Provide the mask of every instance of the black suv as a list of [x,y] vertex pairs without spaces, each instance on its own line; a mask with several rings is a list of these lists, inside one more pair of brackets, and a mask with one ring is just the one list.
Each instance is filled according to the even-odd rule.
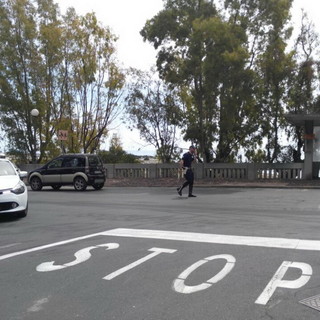
[[64,185],[73,185],[76,191],[85,191],[88,185],[90,185],[97,190],[103,188],[106,178],[105,169],[101,160],[97,155],[91,154],[64,154],[52,160],[43,166],[30,172],[28,176],[28,181],[33,191],[38,191],[42,189],[43,186],[51,186],[54,190],[58,190]]

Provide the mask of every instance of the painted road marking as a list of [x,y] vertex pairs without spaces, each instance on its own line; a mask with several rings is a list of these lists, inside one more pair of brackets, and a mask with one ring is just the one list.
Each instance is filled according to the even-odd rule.
[[140,229],[133,229],[119,228],[104,232],[103,235],[110,236],[131,237],[136,238],[161,239],[162,240],[188,241],[192,242],[209,243],[221,244],[236,245],[260,247],[289,249],[300,250],[320,251],[320,241],[316,240],[306,240],[282,238],[260,237],[225,235],[198,233],[182,232],[170,231],[154,230]]
[[12,243],[14,244],[3,245],[5,246],[0,246],[0,249],[3,249],[11,247],[22,244],[20,243]]
[[[178,276],[174,281],[172,285],[172,289],[177,292],[181,293],[188,294],[200,291],[207,289],[224,278],[228,274],[230,273],[234,266],[236,261],[234,257],[230,255],[222,254],[223,255],[218,255],[207,257],[202,260],[198,261],[189,267]],[[185,281],[190,274],[202,265],[208,262],[214,260],[218,259],[225,259],[227,262],[221,271],[217,274],[208,280],[204,283],[198,285],[190,286],[185,285]]]
[[91,253],[90,251],[97,248],[102,247],[107,248],[104,250],[110,250],[119,248],[119,244],[115,243],[109,243],[107,244],[103,244],[95,246],[88,247],[80,250],[75,253],[74,255],[76,259],[68,263],[66,263],[62,265],[55,265],[54,263],[55,261],[44,262],[37,266],[36,270],[40,272],[46,272],[60,270],[69,267],[77,265],[86,261],[90,259],[91,257]]
[[105,280],[111,280],[120,275],[131,269],[143,263],[148,260],[149,260],[158,255],[162,253],[173,253],[177,251],[178,250],[173,249],[157,248],[152,248],[147,251],[152,251],[154,252],[124,267],[108,275],[103,278]]
[[[208,234],[155,230],[119,228],[71,239],[33,248],[0,256],[0,261],[21,255],[87,239],[100,236],[114,236],[136,238],[157,239],[194,242],[199,243],[209,243],[274,248],[290,249],[297,250],[320,251],[320,241],[316,240],[308,240],[276,238],[240,236]],[[172,283],[172,289],[179,293],[188,294],[200,291],[205,290],[223,279],[229,274],[234,267],[236,260],[232,255],[222,254],[205,258],[196,262],[183,271]],[[255,302],[257,304],[266,305],[276,290],[277,288],[298,289],[305,285],[310,279],[313,273],[310,265],[303,262],[296,262],[284,261]],[[185,281],[192,272],[206,263],[219,259],[225,259],[226,263],[222,270],[205,282],[194,286],[189,286],[185,285]],[[54,261],[42,263],[37,267],[37,271],[44,272],[58,270],[73,266],[88,260],[91,256],[90,251],[99,247],[106,247],[109,249],[116,249],[119,245],[115,243],[106,244],[88,247],[80,250],[76,252],[74,261],[60,265],[54,265]],[[151,248],[152,253],[104,277],[105,280],[111,280],[131,269],[162,253],[175,253],[176,249]],[[298,279],[292,280],[283,280],[286,273],[289,268],[297,268],[301,270],[302,274]]]
[[[284,261],[266,287],[262,293],[255,302],[257,304],[266,305],[270,299],[277,288],[281,288],[296,289],[300,288],[306,284],[310,279],[312,275],[312,267],[308,264],[300,262],[296,262]],[[298,279],[294,280],[282,280],[284,276],[289,268],[297,268],[302,271],[302,275]]]
[[8,259],[17,256],[50,248],[87,239],[100,236],[114,236],[134,238],[141,238],[167,240],[184,241],[203,243],[225,244],[232,245],[237,245],[259,247],[290,249],[297,250],[320,251],[320,241],[316,240],[307,240],[282,238],[258,237],[211,234],[170,231],[138,229],[117,228],[115,229],[84,236],[37,247],[0,256],[0,261]]
[[33,252],[39,251],[50,248],[62,245],[87,239],[99,236],[104,235],[103,231],[102,233],[97,233],[80,237],[75,238],[58,242],[53,243],[46,245],[36,247],[20,251],[7,254],[0,256],[0,261],[3,260],[4,260],[17,256],[22,255]]

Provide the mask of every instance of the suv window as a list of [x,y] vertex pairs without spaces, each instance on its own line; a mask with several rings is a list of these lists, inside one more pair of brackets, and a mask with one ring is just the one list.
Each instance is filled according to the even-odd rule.
[[66,157],[65,159],[64,157],[63,166],[65,168],[73,168],[84,167],[85,165],[85,158],[81,157]]
[[85,167],[85,158],[83,157],[76,157],[78,158],[74,158],[72,162],[73,165],[71,166],[76,167]]
[[58,158],[53,160],[48,164],[47,168],[49,169],[56,168],[61,168],[62,166],[63,158]]
[[97,156],[88,156],[88,159],[89,167],[100,166],[101,164],[100,158]]

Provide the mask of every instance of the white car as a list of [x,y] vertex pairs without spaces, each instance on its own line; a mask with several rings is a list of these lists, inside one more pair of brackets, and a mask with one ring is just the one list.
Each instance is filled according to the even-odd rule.
[[21,179],[27,177],[27,172],[21,171],[11,162],[7,159],[0,159],[0,215],[13,215],[23,217],[27,216],[28,208],[28,198],[27,187]]

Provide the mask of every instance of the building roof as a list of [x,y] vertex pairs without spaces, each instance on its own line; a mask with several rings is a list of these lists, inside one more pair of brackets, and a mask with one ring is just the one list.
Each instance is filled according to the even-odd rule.
[[298,126],[304,126],[307,120],[308,121],[313,121],[313,125],[316,126],[320,126],[320,114],[286,114],[285,117],[291,124]]

